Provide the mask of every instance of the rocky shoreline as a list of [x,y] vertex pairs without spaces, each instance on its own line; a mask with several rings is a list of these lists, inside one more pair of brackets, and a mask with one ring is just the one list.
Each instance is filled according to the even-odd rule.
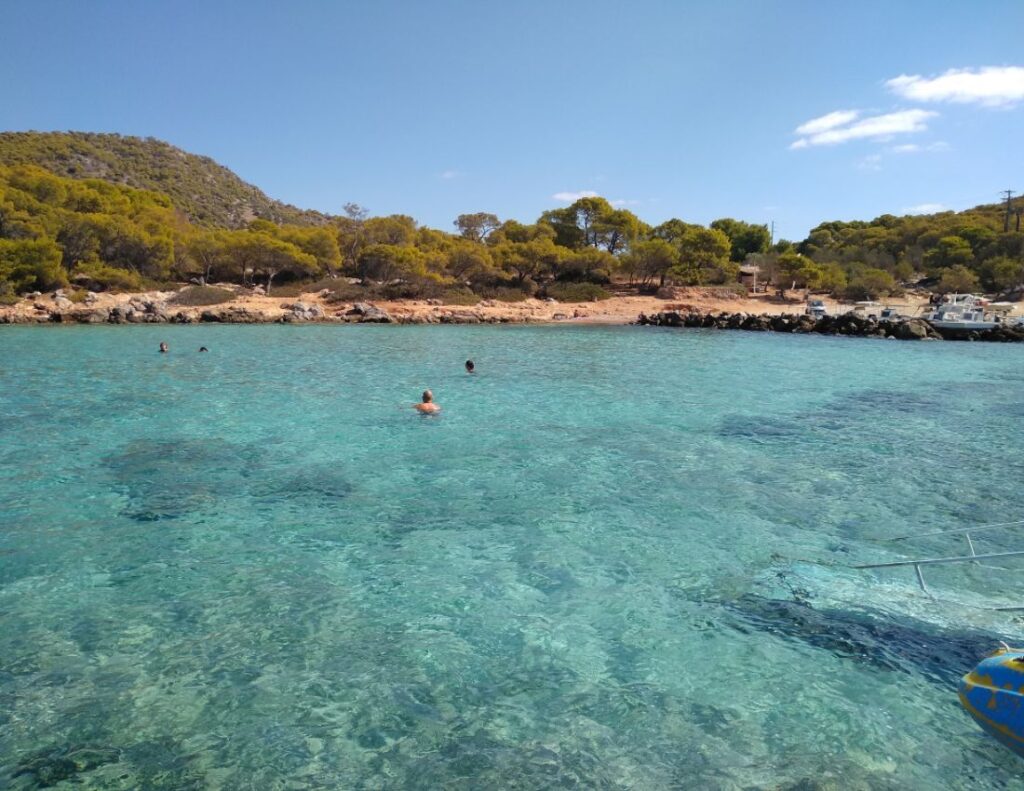
[[[669,310],[635,313],[624,313],[631,303],[627,298],[614,314],[601,315],[595,305],[550,304],[525,306],[484,301],[474,306],[445,305],[430,299],[425,304],[393,302],[383,306],[369,302],[332,303],[316,298],[251,300],[246,297],[211,306],[180,305],[175,302],[176,292],[153,292],[115,297],[90,293],[81,301],[73,301],[60,291],[47,295],[36,294],[12,307],[0,308],[0,324],[187,324],[210,323],[236,324],[309,323],[360,324],[515,324],[573,321],[686,328],[704,328],[912,340],[971,340],[995,342],[1024,342],[1024,325],[1002,325],[990,330],[954,335],[938,330],[919,317],[896,321],[867,319],[851,313],[830,315],[817,319],[807,315],[723,311],[712,305],[669,305]],[[636,307],[649,310],[653,300]]]
[[851,314],[816,318],[806,315],[783,314],[779,315],[712,313],[668,311],[649,315],[640,314],[636,325],[689,328],[703,328],[827,335],[906,340],[961,340],[999,342],[1024,342],[1024,326],[1003,325],[989,330],[954,334],[941,332],[923,319],[913,318],[897,321],[867,319]]
[[[320,323],[433,324],[527,323],[541,321],[528,316],[496,316],[469,309],[454,308],[427,315],[395,315],[370,303],[356,303],[327,310],[319,303],[299,301],[281,304],[281,310],[269,311],[243,305],[224,305],[201,307],[179,307],[168,301],[145,297],[133,297],[129,302],[109,307],[85,303],[77,304],[59,296],[49,301],[35,301],[31,312],[0,312],[0,324],[160,324],[230,323],[237,324],[287,323]],[[556,315],[556,319],[570,317]]]

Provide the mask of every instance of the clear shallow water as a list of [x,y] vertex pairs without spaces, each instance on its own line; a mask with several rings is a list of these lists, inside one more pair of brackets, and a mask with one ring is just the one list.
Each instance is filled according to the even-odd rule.
[[[1001,636],[1020,640],[1020,624],[1011,617],[923,599],[910,571],[856,572],[849,564],[897,558],[911,549],[874,540],[886,535],[1023,517],[1024,348],[997,345],[904,343],[762,334],[592,327],[163,327],[5,328],[0,333],[0,787],[153,788],[1001,788],[1015,785],[1023,764],[976,729],[956,704],[955,680]],[[966,568],[928,570],[929,582],[945,597],[994,604],[1015,601],[1020,565],[1008,573]],[[408,408],[425,385],[433,388],[445,414],[421,419]],[[920,542],[920,554],[961,552],[956,539]],[[978,549],[1015,548],[1013,537],[991,536]],[[478,376],[461,372],[466,357],[477,360]]]

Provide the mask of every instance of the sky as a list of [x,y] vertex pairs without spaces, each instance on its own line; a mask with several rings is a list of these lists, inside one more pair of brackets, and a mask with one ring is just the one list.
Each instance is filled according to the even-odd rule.
[[723,216],[774,225],[776,238],[802,239],[818,222],[950,209],[1000,201],[1000,190],[1024,191],[1024,3],[1019,0],[878,2],[717,0],[713,2],[573,0],[506,2],[467,0],[329,2],[325,0],[218,2],[0,0],[0,130],[82,130],[155,137],[219,161],[278,200],[335,214],[352,201],[377,214],[407,213],[426,225],[449,230],[460,213],[486,211],[527,222],[584,194],[600,194],[654,224],[673,217],[703,224]]

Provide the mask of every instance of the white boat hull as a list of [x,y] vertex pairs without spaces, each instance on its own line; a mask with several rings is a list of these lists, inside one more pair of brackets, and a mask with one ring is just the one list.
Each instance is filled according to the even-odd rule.
[[933,319],[928,321],[933,327],[940,331],[968,333],[974,331],[983,331],[992,329],[999,325],[993,321],[963,321],[935,320]]

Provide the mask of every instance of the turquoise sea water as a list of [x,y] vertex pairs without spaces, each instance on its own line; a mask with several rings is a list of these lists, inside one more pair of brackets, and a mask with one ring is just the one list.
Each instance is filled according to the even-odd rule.
[[[900,342],[703,331],[584,327],[158,327],[4,328],[0,333],[0,787],[147,788],[1001,788],[1015,786],[1024,764],[977,729],[956,703],[955,680],[1001,638],[1021,640],[1021,621],[969,605],[1019,603],[1022,564],[929,569],[938,604],[920,594],[910,570],[853,571],[852,563],[964,551],[960,539],[937,538],[909,547],[876,540],[887,535],[1024,518],[1024,347]],[[437,418],[418,417],[409,407],[429,385],[445,411]],[[977,538],[979,551],[1024,547],[1011,533]],[[461,367],[468,356],[479,366],[472,378]]]

